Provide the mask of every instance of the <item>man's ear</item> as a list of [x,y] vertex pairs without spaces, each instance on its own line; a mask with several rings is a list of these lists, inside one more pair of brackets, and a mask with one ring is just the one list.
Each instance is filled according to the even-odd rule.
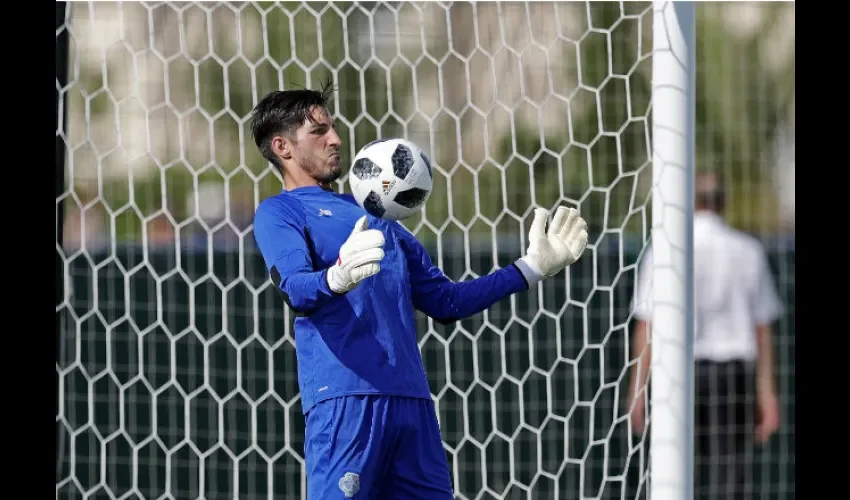
[[285,160],[288,160],[292,158],[292,144],[285,136],[279,135],[272,138],[271,144],[273,152],[279,157]]

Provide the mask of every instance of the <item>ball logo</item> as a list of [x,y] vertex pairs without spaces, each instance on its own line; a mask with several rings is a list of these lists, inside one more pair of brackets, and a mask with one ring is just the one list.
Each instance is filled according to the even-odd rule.
[[359,475],[351,472],[347,472],[340,479],[338,483],[340,489],[344,494],[346,499],[353,498],[360,488]]
[[390,191],[392,188],[395,182],[387,180],[383,180],[382,183],[382,187],[384,195],[384,196],[388,196]]

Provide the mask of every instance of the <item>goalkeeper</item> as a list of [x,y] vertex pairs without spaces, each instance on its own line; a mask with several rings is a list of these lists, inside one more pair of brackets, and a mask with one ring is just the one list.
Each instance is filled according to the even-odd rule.
[[340,177],[340,140],[327,107],[330,93],[328,86],[319,91],[302,89],[270,92],[254,108],[251,125],[253,137],[262,155],[281,172],[286,190],[259,203],[254,220],[254,234],[272,280],[295,315],[295,334],[299,385],[306,422],[305,447],[307,498],[327,500],[337,498],[434,500],[454,498],[449,470],[415,330],[415,309],[444,324],[479,313],[505,297],[524,290],[575,262],[584,252],[588,237],[585,223],[576,210],[559,206],[547,228],[548,211],[537,208],[530,227],[528,253],[509,266],[477,279],[459,283],[452,282],[432,262],[422,245],[400,224],[367,216],[350,195],[334,193],[329,185]]

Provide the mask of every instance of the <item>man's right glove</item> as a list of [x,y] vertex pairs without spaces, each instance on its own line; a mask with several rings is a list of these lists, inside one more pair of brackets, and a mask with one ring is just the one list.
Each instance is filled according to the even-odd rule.
[[586,221],[581,217],[576,209],[560,206],[557,210],[546,232],[546,224],[549,214],[547,210],[540,208],[535,209],[535,215],[529,231],[529,246],[526,255],[516,261],[517,266],[524,276],[529,285],[533,285],[545,278],[554,275],[580,258],[586,248],[588,237]]
[[357,287],[362,280],[376,274],[380,271],[380,262],[384,256],[383,246],[385,241],[383,233],[376,229],[367,229],[368,224],[366,216],[362,216],[356,223],[352,232],[345,243],[341,246],[336,264],[328,268],[326,275],[329,287],[334,293],[343,294]]

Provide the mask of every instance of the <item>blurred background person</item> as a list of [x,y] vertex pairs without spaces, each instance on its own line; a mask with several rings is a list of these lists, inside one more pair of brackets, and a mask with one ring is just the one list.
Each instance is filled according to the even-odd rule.
[[174,227],[164,213],[160,213],[151,219],[146,223],[146,229],[147,245],[150,250],[173,250],[175,241],[176,240]]
[[[779,407],[776,386],[772,324],[781,314],[781,306],[764,249],[756,239],[727,225],[723,217],[726,195],[723,183],[715,173],[697,174],[695,194],[694,245],[695,321],[694,339],[695,371],[695,498],[740,499],[752,497],[754,458],[754,444],[766,442],[779,427]],[[649,337],[652,308],[652,250],[650,246],[641,262],[633,304],[633,313],[636,320],[631,349],[633,363],[628,402],[631,406],[632,432],[642,435],[647,429],[647,381],[652,347]]]

